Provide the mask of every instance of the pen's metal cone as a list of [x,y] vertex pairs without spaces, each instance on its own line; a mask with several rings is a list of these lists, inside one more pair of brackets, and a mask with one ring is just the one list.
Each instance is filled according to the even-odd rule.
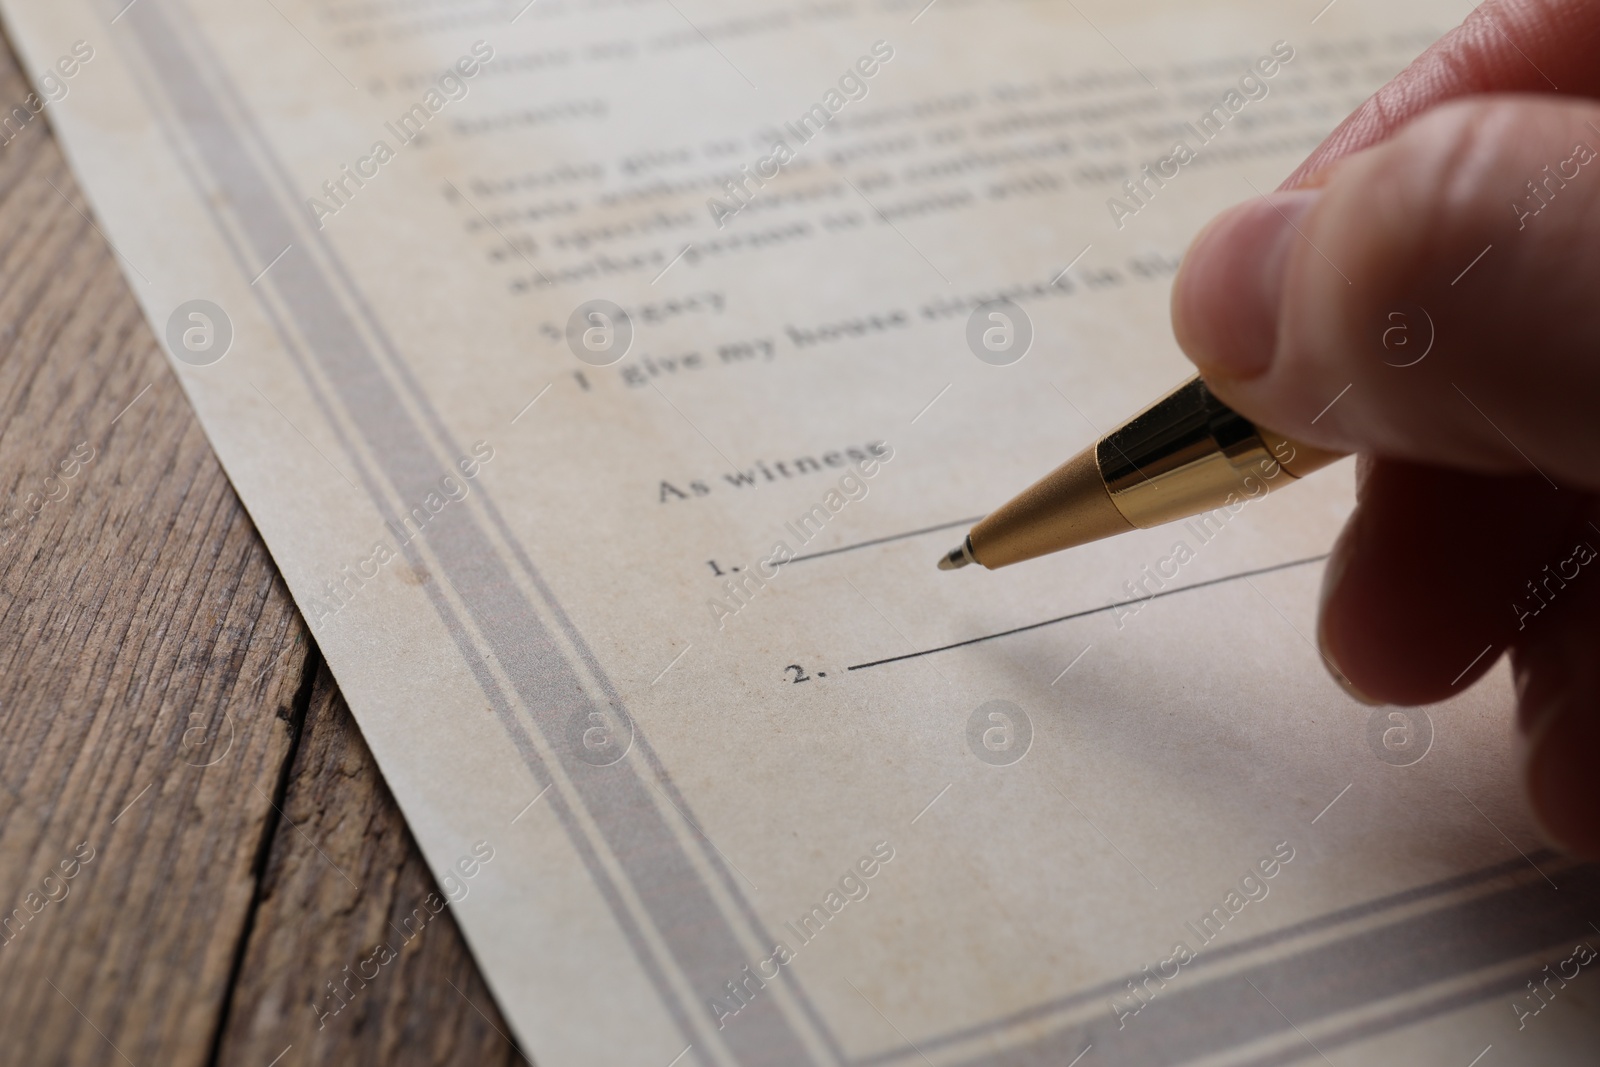
[[973,562],[969,547],[970,541],[964,540],[962,544],[951,550],[939,559],[938,568],[942,570],[952,570],[962,568]]

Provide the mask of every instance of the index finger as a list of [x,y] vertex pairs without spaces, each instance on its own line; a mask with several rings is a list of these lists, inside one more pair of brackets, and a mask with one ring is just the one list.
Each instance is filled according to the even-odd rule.
[[1445,35],[1343,121],[1279,187],[1286,189],[1310,183],[1316,173],[1342,158],[1387,138],[1417,115],[1447,101],[1468,95],[1493,92],[1543,92],[1598,97],[1600,88],[1600,5],[1590,0],[1487,0],[1459,26]]

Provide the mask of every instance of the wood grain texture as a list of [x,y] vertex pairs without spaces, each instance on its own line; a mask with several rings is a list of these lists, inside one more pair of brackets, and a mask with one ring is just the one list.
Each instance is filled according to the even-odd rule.
[[[0,548],[0,920],[0,1061],[21,1064],[201,1064],[208,1059],[256,884],[254,868],[271,809],[267,802],[291,748],[293,711],[308,660],[307,633],[141,316],[112,252],[87,217],[87,206],[42,119],[36,119],[0,152],[0,480],[5,519]],[[8,54],[0,72],[0,105],[22,100],[27,89]],[[69,881],[44,879],[84,843],[94,857]]]
[[[224,1062],[264,1067],[292,1038],[259,1059],[284,974],[320,974],[330,946],[361,942],[397,905],[433,891],[426,869],[325,674],[313,718],[315,745],[296,756],[319,658],[263,544],[238,501],[129,290],[116,252],[107,245],[46,124],[48,112],[0,148],[0,1067],[99,1064],[176,1067]],[[424,936],[335,1044],[299,1046],[279,1067],[316,1063],[507,1063],[503,1026],[447,913]],[[360,819],[305,819],[360,887],[311,885],[313,847],[278,817],[278,808],[304,814],[328,799]],[[29,90],[10,51],[0,43],[0,113],[22,102]],[[296,769],[314,768],[314,781],[290,780]],[[447,978],[485,1014],[465,1005]]]
[[379,1063],[396,1067],[525,1064],[478,973],[442,895],[404,824],[326,668],[317,677],[262,887],[261,901],[234,994],[218,1063],[260,1067],[289,1049],[282,1065]]

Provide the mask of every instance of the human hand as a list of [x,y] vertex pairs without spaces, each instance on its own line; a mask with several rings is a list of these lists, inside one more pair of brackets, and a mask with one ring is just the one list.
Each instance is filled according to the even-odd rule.
[[1583,0],[1489,0],[1342,124],[1278,191],[1225,212],[1195,239],[1174,282],[1173,315],[1177,339],[1219,397],[1274,430],[1316,445],[1358,453],[1358,503],[1326,566],[1318,631],[1323,654],[1349,687],[1374,702],[1418,705],[1458,694],[1510,650],[1530,803],[1549,838],[1574,853],[1600,858],[1600,424],[1600,5]]

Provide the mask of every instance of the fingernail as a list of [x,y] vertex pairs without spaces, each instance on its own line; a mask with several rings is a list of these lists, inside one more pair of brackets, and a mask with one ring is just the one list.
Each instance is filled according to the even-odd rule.
[[1199,234],[1184,257],[1174,284],[1172,306],[1174,330],[1180,345],[1203,374],[1239,379],[1258,377],[1270,366],[1275,349],[1284,271],[1291,248],[1304,239],[1295,227],[1322,195],[1320,190],[1299,190],[1269,194],[1224,212]]
[[1352,698],[1367,706],[1382,706],[1385,702],[1370,697],[1353,684],[1345,674],[1339,662],[1335,643],[1330,638],[1328,622],[1330,602],[1334,600],[1345,575],[1349,558],[1354,550],[1351,543],[1358,535],[1356,525],[1361,518],[1359,510],[1352,516],[1346,529],[1336,541],[1326,562],[1319,597],[1316,638],[1322,660],[1330,675]]
[[1368,707],[1377,707],[1384,706],[1385,702],[1369,696],[1362,691],[1352,682],[1344,674],[1328,651],[1324,647],[1323,654],[1323,662],[1329,674],[1351,698]]
[[1600,777],[1595,774],[1596,753],[1600,751],[1600,722],[1590,709],[1582,709],[1565,693],[1531,715],[1532,731],[1528,739],[1524,767],[1524,778],[1533,815],[1548,842],[1571,855],[1600,859]]
[[1531,739],[1540,732],[1550,714],[1561,707],[1566,697],[1564,680],[1568,673],[1559,656],[1559,649],[1549,645],[1514,648],[1511,658],[1513,682],[1517,705],[1517,724],[1524,749],[1524,763],[1531,754]]

